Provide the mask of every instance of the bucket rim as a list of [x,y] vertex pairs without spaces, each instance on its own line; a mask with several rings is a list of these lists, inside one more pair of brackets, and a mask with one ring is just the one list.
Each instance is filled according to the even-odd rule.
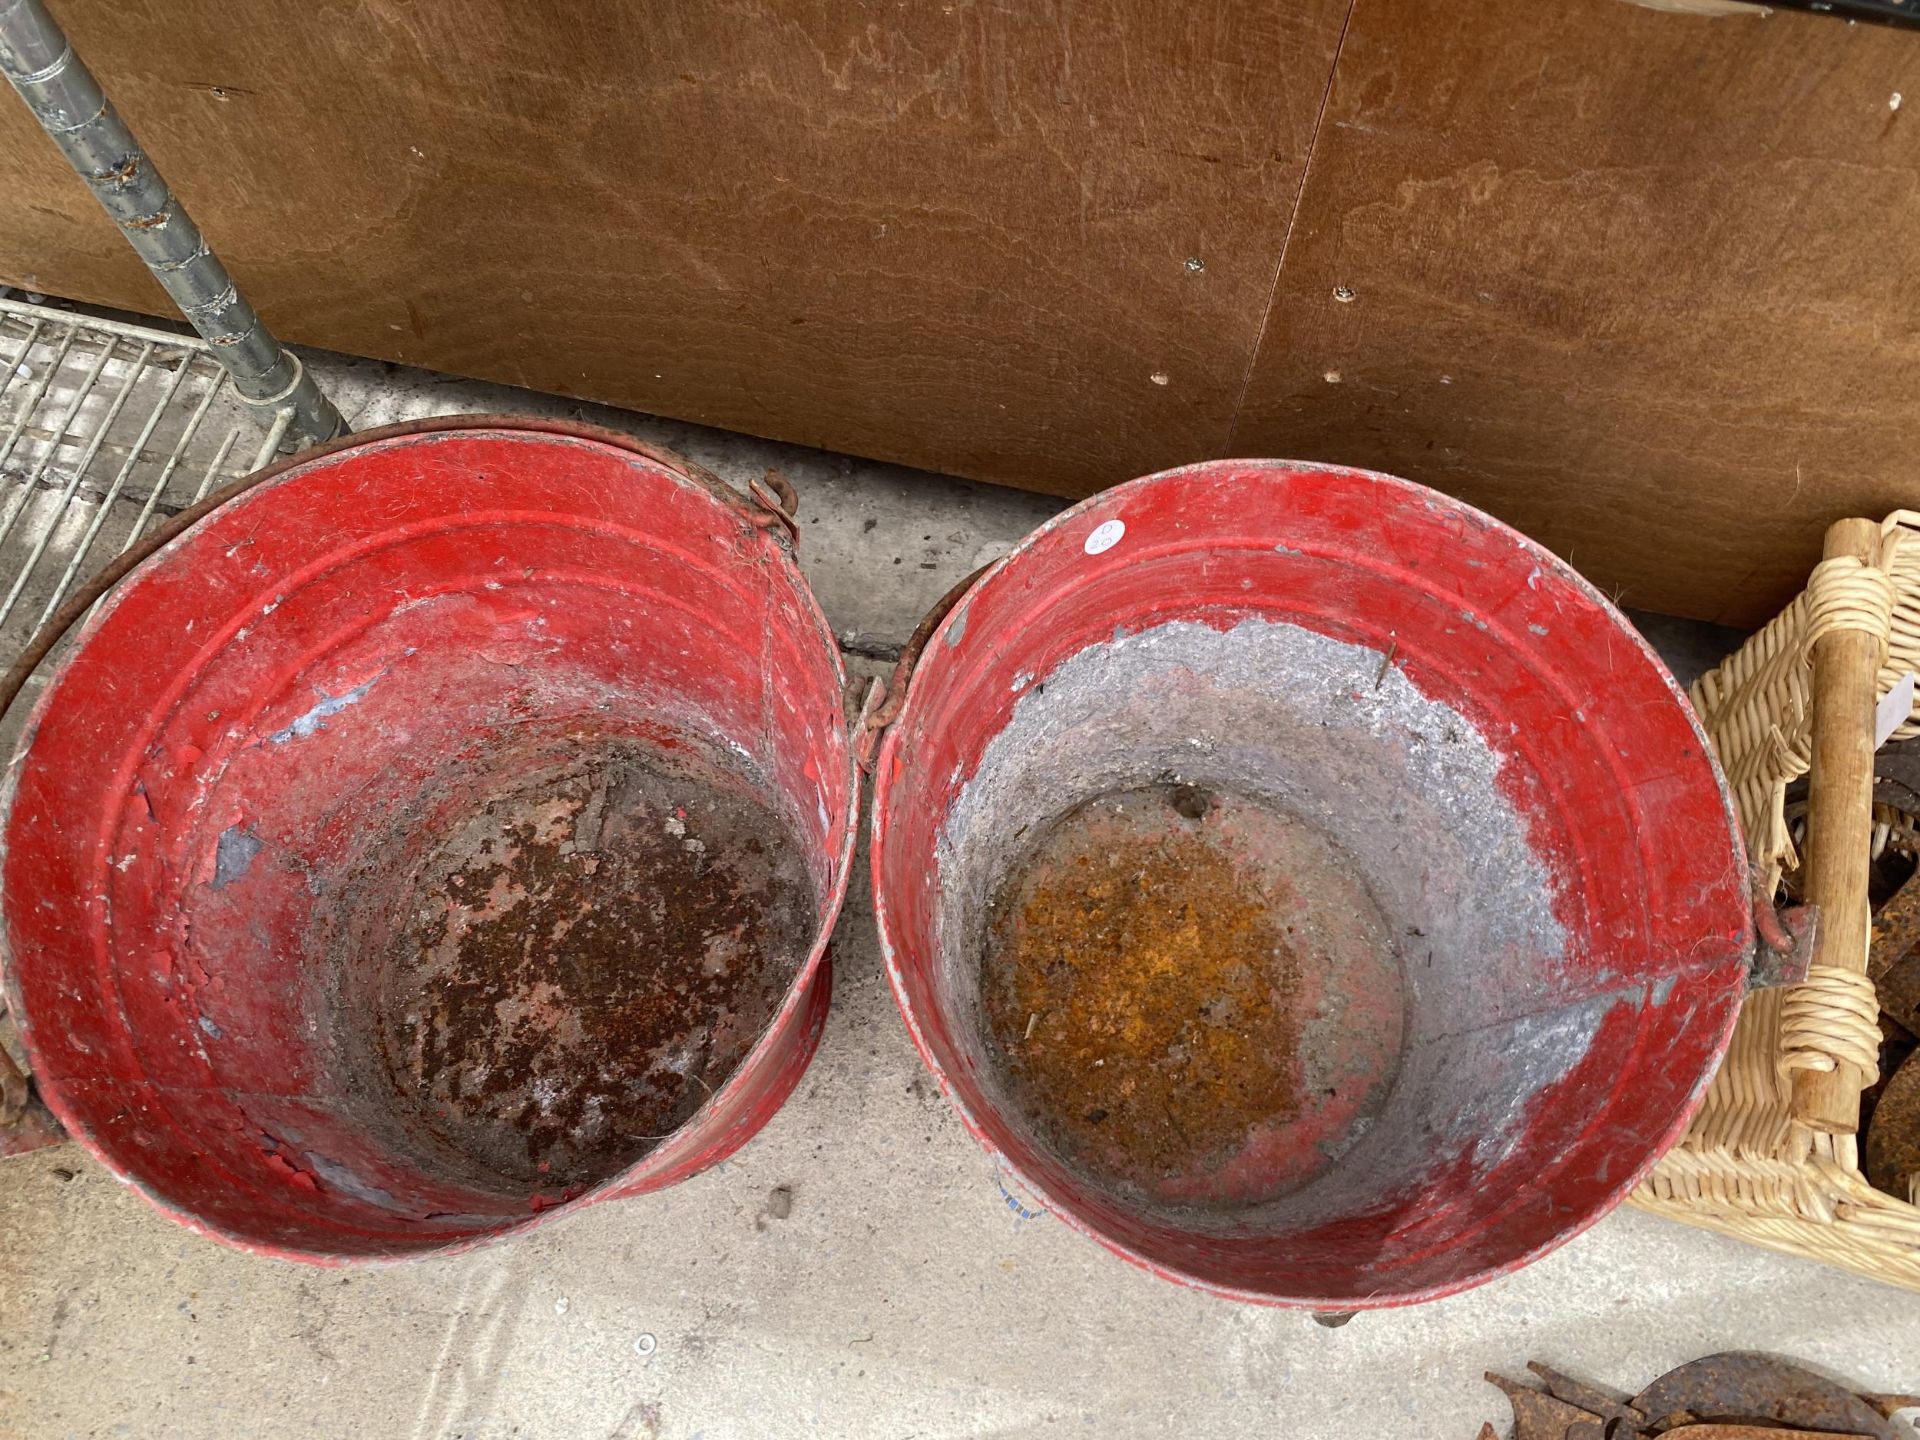
[[[922,675],[938,665],[952,627],[964,629],[972,601],[1049,538],[1137,492],[1171,480],[1257,472],[1268,475],[1325,474],[1382,485],[1401,496],[1471,517],[1476,527],[1505,537],[1542,568],[1584,596],[1638,652],[1676,703],[1709,765],[1738,873],[1750,874],[1750,862],[1726,775],[1695,709],[1665,662],[1607,595],[1557,554],[1515,527],[1457,497],[1384,472],[1327,462],[1248,457],[1205,460],[1154,472],[1088,495],[1033,529],[1011,549],[982,569],[931,631],[908,679],[904,701],[876,751],[869,823],[869,873],[877,929],[888,982],[913,1046],[970,1135],[996,1165],[1043,1199],[1050,1213],[1126,1262],[1157,1277],[1233,1301],[1282,1309],[1359,1311],[1397,1308],[1437,1300],[1471,1290],[1537,1261],[1585,1232],[1619,1207],[1685,1133],[1703,1103],[1731,1043],[1741,1006],[1729,1005],[1699,1079],[1649,1147],[1645,1157],[1572,1225],[1527,1251],[1469,1275],[1409,1291],[1352,1298],[1289,1296],[1217,1283],[1152,1259],[1082,1220],[1053,1191],[994,1144],[933,1053],[908,993],[882,874],[894,778]],[[1751,953],[1754,933],[1751,909],[1743,913],[1742,946]]]
[[[196,1234],[242,1252],[327,1268],[393,1265],[430,1257],[458,1255],[521,1235],[604,1200],[634,1195],[681,1180],[729,1155],[753,1135],[716,1137],[711,1158],[689,1153],[688,1136],[695,1122],[737,1096],[756,1075],[774,1082],[775,1111],[790,1097],[817,1050],[831,1001],[830,943],[850,886],[863,796],[858,740],[842,709],[838,724],[828,726],[845,751],[847,794],[842,845],[829,855],[830,879],[813,942],[759,1038],[723,1084],[672,1134],[644,1157],[576,1195],[531,1210],[490,1231],[389,1254],[260,1241],[175,1204],[124,1167],[69,1104],[62,1085],[43,1087],[36,1078],[44,1073],[35,1024],[23,1002],[11,929],[4,863],[0,863],[0,997],[11,1015],[36,1093],[65,1132],[110,1174],[167,1218]],[[648,462],[681,483],[690,483],[728,511],[744,530],[762,536],[801,607],[802,631],[818,638],[829,657],[838,694],[846,695],[847,673],[837,640],[783,530],[758,523],[758,505],[705,467],[673,451],[606,427],[545,417],[479,413],[429,417],[346,434],[276,461],[212,493],[202,514],[119,579],[66,641],[63,652],[35,672],[45,676],[0,778],[0,860],[13,822],[19,781],[44,719],[75,660],[136,585],[222,516],[304,477],[329,461],[439,436],[582,442]],[[787,1081],[763,1068],[804,1005],[797,1063]]]

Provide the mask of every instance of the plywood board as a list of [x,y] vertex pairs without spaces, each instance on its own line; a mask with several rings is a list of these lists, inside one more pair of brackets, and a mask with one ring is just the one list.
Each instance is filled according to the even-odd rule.
[[1920,34],[1783,12],[1716,18],[1660,12],[1613,0],[1484,0],[1457,5],[1357,0],[1263,346],[1230,448],[1307,454],[1385,469],[1467,497],[1547,542],[1630,604],[1750,625],[1803,585],[1829,518],[1920,503]]
[[[1920,502],[1920,285],[1920,36],[1792,12],[1684,15],[1615,0],[1305,0],[889,5],[800,0],[533,7],[492,0],[334,0],[237,10],[210,0],[62,0],[59,13],[263,312],[288,338],[1062,494],[1078,494],[1169,464],[1236,452],[1367,463],[1464,495],[1543,539],[1632,605],[1741,623],[1757,622],[1801,583],[1830,517]],[[18,105],[0,105],[0,279],[108,304],[162,310],[163,300]]]
[[[263,313],[288,338],[1036,488],[1078,493],[1218,449],[1230,427],[1328,79],[1347,0],[999,4],[970,0],[921,5],[824,0],[523,5],[501,0],[374,0],[240,7],[211,0],[63,0],[57,14]],[[59,294],[154,310],[163,302],[17,105],[0,105],[0,196],[0,277]]]

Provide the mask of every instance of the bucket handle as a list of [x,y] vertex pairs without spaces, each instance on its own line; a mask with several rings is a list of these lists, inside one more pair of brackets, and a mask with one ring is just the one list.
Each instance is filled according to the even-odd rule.
[[766,512],[753,518],[755,526],[771,530],[776,524],[785,534],[790,552],[798,549],[800,536],[797,512],[799,507],[797,492],[791,482],[778,470],[767,468],[763,480],[749,481],[750,498]]
[[923,616],[900,653],[888,678],[883,682],[876,681],[878,704],[871,697],[861,720],[861,732],[857,747],[863,772],[871,773],[880,736],[899,716],[904,707],[911,679],[926,645],[940,625],[997,560],[972,571],[946,592]]

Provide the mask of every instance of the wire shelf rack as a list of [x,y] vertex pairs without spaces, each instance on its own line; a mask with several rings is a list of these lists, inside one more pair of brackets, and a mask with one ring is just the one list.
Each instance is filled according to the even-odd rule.
[[76,587],[159,523],[216,487],[265,465],[278,448],[285,420],[264,436],[203,340],[0,296],[0,666],[10,662]]

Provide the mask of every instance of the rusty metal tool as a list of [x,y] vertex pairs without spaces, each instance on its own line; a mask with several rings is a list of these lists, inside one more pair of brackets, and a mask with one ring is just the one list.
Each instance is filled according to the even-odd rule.
[[[1506,1393],[1514,1413],[1513,1440],[1749,1440],[1897,1440],[1892,1418],[1898,1410],[1920,1405],[1920,1397],[1896,1394],[1856,1395],[1845,1386],[1790,1361],[1754,1352],[1725,1352],[1690,1362],[1661,1376],[1628,1401],[1534,1361],[1527,1368],[1547,1385],[1545,1392],[1489,1371],[1485,1378]],[[1495,1434],[1491,1425],[1484,1425],[1479,1440]]]
[[1606,1434],[1603,1418],[1580,1406],[1491,1371],[1484,1377],[1506,1394],[1512,1407],[1515,1421],[1514,1440],[1605,1440]]
[[1661,1376],[1630,1402],[1648,1418],[1649,1431],[1678,1433],[1669,1422],[1683,1415],[1698,1421],[1733,1423],[1761,1422],[1884,1440],[1898,1440],[1891,1421],[1845,1386],[1791,1362],[1755,1352],[1725,1352],[1693,1361]]

